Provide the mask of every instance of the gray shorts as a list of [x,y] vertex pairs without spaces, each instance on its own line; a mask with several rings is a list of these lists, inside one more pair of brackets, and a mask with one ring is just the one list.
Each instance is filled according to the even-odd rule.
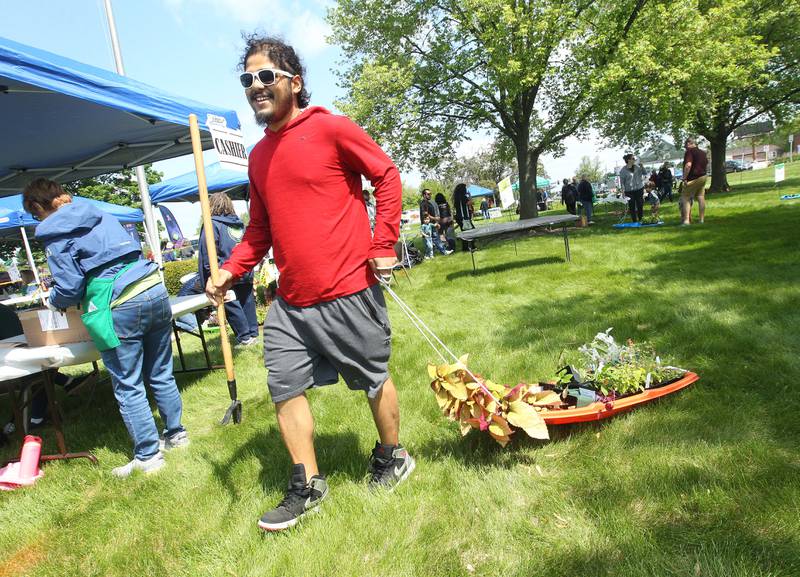
[[301,395],[306,389],[336,383],[340,374],[350,389],[364,391],[373,399],[389,376],[388,365],[391,349],[391,330],[384,297],[380,287],[375,285],[357,293],[307,307],[294,307],[277,297],[270,306],[264,326],[264,360],[268,373],[268,386],[273,402],[277,403]]

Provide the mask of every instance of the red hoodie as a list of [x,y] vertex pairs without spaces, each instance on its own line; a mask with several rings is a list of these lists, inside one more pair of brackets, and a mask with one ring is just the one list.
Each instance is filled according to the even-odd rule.
[[[237,277],[252,269],[272,247],[276,265],[281,273],[278,293],[290,306],[308,306],[356,293],[376,283],[368,263],[369,258],[395,256],[394,247],[398,237],[402,198],[400,174],[392,161],[362,129],[346,117],[334,115],[322,107],[310,107],[275,133],[267,129],[265,136],[252,150],[249,160],[250,197],[250,220],[242,240],[234,249],[229,260],[222,267]],[[370,236],[370,224],[362,194],[361,174],[372,182],[376,204],[376,220],[374,236]]]

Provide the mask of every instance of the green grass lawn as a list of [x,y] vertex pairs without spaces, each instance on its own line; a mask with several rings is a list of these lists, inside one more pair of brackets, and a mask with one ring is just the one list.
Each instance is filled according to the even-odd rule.
[[[376,437],[366,401],[339,385],[312,392],[320,465],[328,475],[331,491],[322,512],[284,534],[262,535],[256,527],[257,518],[280,499],[290,470],[266,391],[260,349],[236,352],[236,368],[245,421],[239,426],[216,424],[228,405],[224,371],[179,378],[192,446],[167,456],[168,468],[154,476],[115,480],[109,470],[129,459],[130,445],[108,385],[64,401],[70,448],[95,450],[100,466],[78,461],[47,464],[45,477],[32,488],[0,495],[0,575],[193,576],[201,575],[420,576],[578,576],[601,575],[761,577],[800,576],[800,360],[800,258],[800,201],[778,201],[780,194],[800,191],[800,163],[792,164],[782,185],[772,185],[770,169],[741,176],[749,181],[728,194],[710,196],[706,225],[681,228],[674,203],[663,208],[665,227],[620,231],[610,228],[618,217],[600,214],[594,227],[571,233],[572,263],[565,263],[561,234],[541,234],[519,240],[490,243],[475,254],[479,273],[472,274],[469,254],[439,257],[411,270],[411,284],[400,274],[396,290],[456,353],[471,353],[471,369],[504,384],[546,378],[597,332],[613,326],[616,337],[650,341],[666,359],[700,374],[702,380],[685,391],[602,424],[553,430],[550,443],[535,442],[518,433],[506,450],[476,431],[462,439],[456,426],[439,415],[424,365],[435,356],[394,303],[389,304],[394,329],[392,371],[401,395],[403,441],[418,460],[417,472],[392,494],[369,494],[364,483],[368,455]],[[43,431],[47,446],[53,449],[53,434]]]

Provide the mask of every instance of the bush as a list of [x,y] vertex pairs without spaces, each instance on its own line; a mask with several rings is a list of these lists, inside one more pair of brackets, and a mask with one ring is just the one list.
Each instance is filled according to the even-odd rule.
[[187,274],[194,272],[196,273],[198,269],[198,263],[196,258],[194,259],[168,262],[164,263],[164,278],[166,287],[170,296],[176,296],[181,288],[180,278]]

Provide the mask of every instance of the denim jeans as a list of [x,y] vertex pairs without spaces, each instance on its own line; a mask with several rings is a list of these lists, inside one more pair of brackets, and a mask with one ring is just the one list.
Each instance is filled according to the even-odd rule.
[[581,210],[585,213],[587,222],[592,220],[593,212],[593,202],[581,202]]
[[625,193],[629,199],[628,204],[631,217],[633,222],[638,222],[642,220],[643,216],[643,208],[644,204],[643,195],[643,189],[639,189]]
[[181,423],[182,403],[173,374],[171,338],[171,312],[167,293],[163,284],[158,284],[112,310],[114,328],[120,340],[119,347],[101,353],[103,361],[112,378],[113,391],[118,403],[121,415],[134,444],[134,456],[142,460],[150,458],[159,451],[159,433],[149,405],[144,382],[148,382],[165,427],[165,434],[169,436],[183,430]]
[[225,304],[226,318],[230,325],[238,341],[242,342],[252,337],[258,337],[258,331],[259,327],[256,314],[256,308],[252,282],[233,285],[232,289],[237,299]]

